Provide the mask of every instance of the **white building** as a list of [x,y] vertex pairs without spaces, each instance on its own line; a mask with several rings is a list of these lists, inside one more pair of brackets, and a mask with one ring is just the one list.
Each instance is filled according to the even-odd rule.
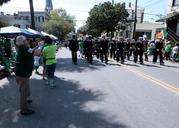
[[5,24],[11,26],[11,25],[16,26],[23,28],[29,27],[27,26],[31,23],[29,21],[21,18],[16,15],[4,15],[4,13],[1,13],[0,17],[0,21],[4,22]]
[[136,38],[140,37],[144,37],[142,36],[146,35],[147,39],[150,39],[148,40],[152,39],[153,40],[155,36],[156,33],[161,31],[162,29],[163,27],[164,29],[165,24],[163,23],[137,23],[136,26],[136,35],[135,33],[136,37]]
[[168,10],[167,8],[168,14],[170,14],[175,12],[179,12],[179,0],[168,0]]
[[[135,6],[133,3],[132,5],[130,1],[129,3],[126,3],[126,9],[129,14],[128,19],[127,17],[128,22],[126,31],[124,32],[125,31],[121,32],[125,34],[122,35],[125,37],[132,38],[133,33],[133,29],[135,17]],[[144,13],[145,9],[140,7],[137,7],[137,23],[143,23],[144,15]]]
[[[35,25],[37,30],[41,30],[43,26],[44,21],[45,23],[46,13],[43,11],[35,11],[34,14]],[[20,18],[28,21],[29,23],[29,24],[25,26],[30,26],[31,22],[31,19],[30,12],[26,11],[19,11],[17,15],[19,16],[17,17],[21,17]],[[20,24],[23,26],[25,25]]]
[[[145,9],[141,7],[137,7],[137,22],[136,26],[135,39],[138,39],[138,37],[143,37],[144,35],[148,38],[146,39],[153,40],[154,38],[156,33],[161,31],[162,28],[164,28],[165,23],[146,23],[142,22],[144,21],[144,13]],[[127,25],[129,26],[127,31],[131,38],[133,34],[133,29],[135,14],[135,5],[134,5],[130,3],[127,6],[126,4],[126,8],[129,14],[128,21],[132,21],[130,22],[132,23]]]
[[[21,28],[26,28],[31,26],[31,16],[30,11],[20,11],[16,14],[12,15],[4,15],[4,14],[2,11],[0,14],[0,20],[7,24],[8,25],[12,25],[19,26]],[[41,29],[42,31],[43,24],[48,16],[49,16],[50,12],[54,9],[53,8],[52,0],[46,0],[46,3],[44,11],[35,11],[34,14],[35,25],[36,29],[40,31]]]
[[[0,19],[0,20],[4,22],[5,23],[10,26],[12,25],[19,26],[21,28],[27,28],[31,26],[31,19],[30,12],[26,11],[20,11],[16,14],[12,15],[5,15],[2,13],[1,12]],[[36,27],[37,30],[41,30],[43,26],[43,24],[45,21],[45,19],[46,13],[42,11],[43,12],[38,11],[40,12],[34,12],[35,23]]]
[[[130,3],[126,4],[126,10],[128,11],[129,15],[129,17],[127,19],[130,21],[134,21],[135,15],[135,5]],[[144,18],[144,10],[145,12],[144,8],[138,7],[137,8],[137,21],[138,23],[142,23]]]

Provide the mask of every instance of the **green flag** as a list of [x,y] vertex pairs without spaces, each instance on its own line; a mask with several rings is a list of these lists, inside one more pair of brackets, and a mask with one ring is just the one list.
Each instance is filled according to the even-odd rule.
[[163,28],[162,31],[162,36],[164,40],[166,38],[168,33],[167,32],[167,28]]

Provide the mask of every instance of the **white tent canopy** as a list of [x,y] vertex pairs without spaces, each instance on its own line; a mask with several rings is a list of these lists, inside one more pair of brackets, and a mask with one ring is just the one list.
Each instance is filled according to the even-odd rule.
[[0,33],[4,33],[2,34],[7,33],[22,33],[23,32],[22,29],[19,28],[14,26],[7,26],[9,27],[4,27],[0,28]]
[[0,28],[0,33],[3,34],[22,34],[20,33],[25,34],[33,35],[33,33],[28,31],[24,29],[19,28],[14,26],[6,26],[8,27],[4,27]]
[[55,40],[58,40],[58,37],[54,36],[55,35],[50,34],[50,37]]
[[23,35],[29,37],[35,38],[37,35],[24,29],[19,28],[14,26],[6,26],[8,27],[4,27],[0,28],[0,35],[20,35],[18,34]]
[[29,28],[28,29],[24,29],[27,31],[32,33],[36,35],[41,35],[39,36],[43,35],[39,32],[33,29]]
[[41,34],[44,36],[49,36],[51,35],[45,32],[41,31]]
[[41,34],[44,36],[48,36],[54,40],[58,40],[58,37],[55,36],[51,34],[49,34],[45,32],[41,31]]

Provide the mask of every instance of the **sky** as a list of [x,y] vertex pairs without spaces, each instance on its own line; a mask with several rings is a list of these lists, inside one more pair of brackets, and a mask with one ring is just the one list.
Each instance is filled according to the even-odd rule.
[[[83,25],[84,25],[87,18],[89,16],[88,13],[93,7],[94,5],[108,1],[110,0],[52,0],[54,10],[55,9],[62,8],[66,10],[68,14],[75,16],[76,22],[76,28],[78,28]],[[145,8],[144,21],[148,21],[153,22],[158,19],[160,19],[158,15],[163,15],[164,17],[167,13],[168,0],[138,0],[138,6],[144,8]],[[29,0],[11,0],[11,1],[5,4],[4,4],[0,7],[0,11],[4,12],[6,14],[11,14],[16,13],[19,11],[29,11]],[[34,6],[34,11],[43,11],[45,7],[45,1],[47,0],[33,0]],[[114,0],[115,3],[123,2],[135,4],[135,0]]]

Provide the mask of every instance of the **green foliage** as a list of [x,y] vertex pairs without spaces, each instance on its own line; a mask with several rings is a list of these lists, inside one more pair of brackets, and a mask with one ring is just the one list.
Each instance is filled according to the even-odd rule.
[[57,9],[59,10],[53,10],[51,14],[50,15],[49,19],[44,23],[44,28],[47,32],[52,34],[58,37],[63,38],[69,33],[75,30],[75,24],[74,19],[76,19],[72,16],[68,15],[66,11],[62,9]]
[[0,0],[0,5],[4,5],[2,4],[9,2],[11,0]]
[[97,37],[101,35],[101,31],[100,31],[96,29],[88,29],[88,34],[90,35],[94,35],[92,36]]
[[104,31],[109,32],[115,31],[115,27],[118,25],[119,21],[123,23],[127,21],[126,20],[129,14],[128,13],[125,8],[125,4],[123,3],[118,3],[113,6],[111,3],[112,2],[105,2],[102,4],[96,5],[90,10],[88,19],[87,20],[88,31],[91,31],[96,33],[100,33]]
[[86,35],[87,33],[87,25],[83,25],[85,26],[80,27],[77,31],[78,34]]
[[78,35],[79,34],[86,35],[87,34],[92,35],[97,37],[101,35],[101,31],[100,33],[97,29],[88,29],[88,27],[89,26],[85,25],[81,27],[77,30]]

